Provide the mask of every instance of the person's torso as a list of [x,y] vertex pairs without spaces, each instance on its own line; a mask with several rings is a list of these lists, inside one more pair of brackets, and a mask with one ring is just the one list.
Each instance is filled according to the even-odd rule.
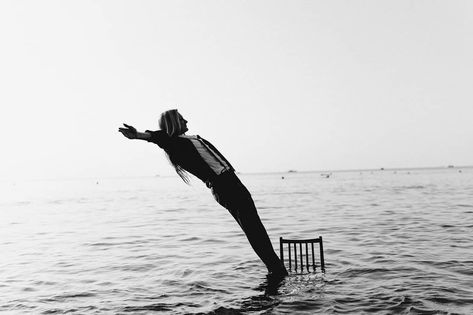
[[146,130],[152,135],[148,141],[156,144],[167,152],[172,163],[178,166],[199,178],[208,185],[212,182],[220,175],[227,172],[233,172],[234,170],[230,163],[226,159],[211,143],[199,136],[189,136],[185,135],[170,137],[163,130],[153,131]]
[[191,142],[196,151],[198,155],[210,169],[215,175],[219,175],[225,172],[233,169],[233,168],[223,155],[214,147],[211,143],[197,135],[193,136],[182,135],[178,138],[186,139]]

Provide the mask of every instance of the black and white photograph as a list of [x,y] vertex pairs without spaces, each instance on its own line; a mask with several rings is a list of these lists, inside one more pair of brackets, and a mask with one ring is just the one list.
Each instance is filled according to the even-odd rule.
[[221,315],[252,314],[473,314],[473,1],[463,0],[85,0],[0,0],[0,106],[1,110],[0,199],[0,314],[118,314],[122,315],[165,314]]

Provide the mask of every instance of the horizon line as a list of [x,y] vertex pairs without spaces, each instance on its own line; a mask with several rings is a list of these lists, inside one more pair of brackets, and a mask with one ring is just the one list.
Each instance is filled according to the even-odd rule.
[[[236,174],[241,175],[275,174],[286,174],[309,173],[331,173],[354,172],[393,171],[423,170],[444,169],[450,169],[473,168],[473,165],[448,165],[446,166],[431,166],[409,167],[389,167],[371,168],[349,169],[336,169],[314,170],[303,170],[291,169],[284,171],[265,171],[249,172],[235,171]],[[43,180],[47,181],[54,180],[91,180],[110,179],[143,178],[165,178],[174,177],[176,174],[167,174],[165,175],[155,174],[153,175],[134,175],[102,176],[95,177],[91,176],[78,177],[69,176],[59,177],[49,177],[51,178],[44,177],[18,178],[0,179],[0,182],[8,182],[20,180],[28,180],[39,181]]]

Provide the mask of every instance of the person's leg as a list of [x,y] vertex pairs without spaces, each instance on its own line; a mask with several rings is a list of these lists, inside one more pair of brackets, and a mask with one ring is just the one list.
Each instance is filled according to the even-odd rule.
[[240,225],[245,233],[253,249],[265,264],[270,272],[283,273],[287,273],[283,265],[273,248],[266,230],[260,219],[255,207],[253,200],[246,200],[245,204],[239,207],[240,211],[238,212],[239,216]]
[[280,274],[287,274],[287,271],[277,255],[274,251],[270,240],[266,230],[259,217],[251,195],[243,184],[236,177],[230,181],[213,190],[215,199],[230,212],[242,229],[255,252],[265,264],[270,272]]

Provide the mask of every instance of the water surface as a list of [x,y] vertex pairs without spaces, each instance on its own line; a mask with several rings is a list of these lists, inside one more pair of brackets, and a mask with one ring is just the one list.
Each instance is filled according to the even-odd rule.
[[473,168],[420,170],[335,172],[327,179],[319,173],[302,173],[239,175],[252,193],[275,249],[279,250],[279,237],[300,238],[324,236],[326,273],[292,274],[276,286],[268,282],[265,268],[254,253],[233,218],[213,200],[207,188],[196,180],[188,187],[176,177],[127,178],[123,179],[1,182],[0,206],[0,310],[14,314],[145,314],[156,312],[175,314],[315,314],[345,313],[416,314],[473,314]]

